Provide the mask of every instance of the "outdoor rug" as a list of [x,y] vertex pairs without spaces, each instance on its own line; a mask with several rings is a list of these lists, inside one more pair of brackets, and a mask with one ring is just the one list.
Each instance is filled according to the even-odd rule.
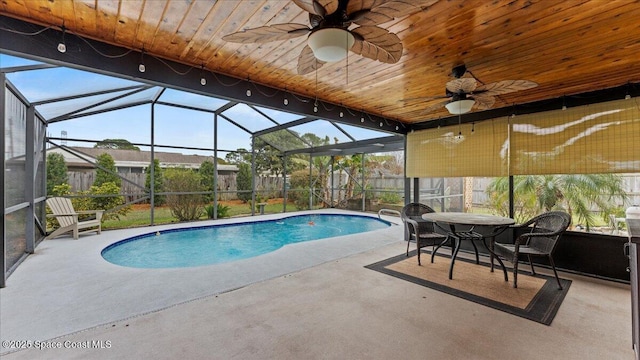
[[[505,282],[501,267],[497,263],[494,272],[490,272],[489,264],[481,262],[479,266],[472,260],[458,257],[455,263],[452,280],[448,279],[450,257],[437,255],[434,260],[434,264],[430,262],[430,254],[423,251],[422,260],[422,266],[418,266],[415,250],[408,256],[402,254],[364,267],[386,274],[499,310],[547,325],[551,324],[571,284],[571,280],[560,279],[564,290],[558,290],[556,281],[554,277],[537,274],[533,276],[529,273],[518,273],[518,288],[513,288],[513,271],[509,271],[509,282]],[[528,268],[528,264],[519,264]]]

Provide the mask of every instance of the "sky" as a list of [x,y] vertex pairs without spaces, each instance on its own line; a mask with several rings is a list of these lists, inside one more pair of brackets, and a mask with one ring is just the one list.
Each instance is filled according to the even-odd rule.
[[[126,139],[132,143],[151,144],[151,105],[146,104],[124,109],[62,121],[50,123],[47,131],[50,137],[65,137],[61,134],[66,131],[66,138],[96,140],[109,139]],[[34,102],[141,84],[133,81],[67,68],[56,68],[8,73],[7,78],[30,102]],[[205,112],[190,110],[163,105],[155,105],[155,144],[209,149],[214,147],[214,114]],[[228,150],[249,149],[251,145],[251,135],[219,116],[218,121],[218,149]],[[224,112],[226,116],[251,132],[262,130],[277,125],[244,104],[239,104]],[[181,104],[202,107],[213,110],[223,105],[228,101],[170,89],[166,89],[160,100],[167,102],[177,102]],[[74,110],[83,108],[115,95],[100,95],[87,99],[78,99],[37,106],[37,110],[49,120]],[[336,139],[341,143],[352,141],[328,121],[319,120],[291,128],[300,134],[313,133],[321,137],[329,136],[332,142]],[[357,140],[388,136],[389,134],[347,125],[339,125]],[[0,68],[35,64],[37,62],[0,53]],[[266,114],[280,124],[300,119],[301,115],[260,108]],[[133,100],[146,100],[154,96],[159,89],[156,87],[126,98]],[[157,151],[181,152],[187,154],[213,155],[211,151],[189,150],[164,148]],[[94,143],[82,143],[67,141],[67,145],[92,147]],[[124,104],[122,100],[114,103]],[[218,157],[224,157],[224,151]]]

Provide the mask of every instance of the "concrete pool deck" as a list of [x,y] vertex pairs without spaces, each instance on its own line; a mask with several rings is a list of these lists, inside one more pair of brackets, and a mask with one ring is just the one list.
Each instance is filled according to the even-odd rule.
[[[574,281],[553,323],[546,326],[364,268],[371,263],[405,252],[406,244],[402,240],[402,226],[393,226],[380,231],[291,245],[272,253],[232,263],[181,269],[131,269],[110,264],[100,257],[100,251],[112,242],[134,235],[156,231],[156,227],[105,232],[99,236],[86,236],[78,240],[62,238],[43,242],[8,280],[7,287],[0,290],[0,333],[2,340],[53,340],[81,346],[88,341],[98,341],[104,348],[32,350],[3,353],[5,359],[128,358],[147,359],[204,358],[225,359],[270,358],[285,359],[318,358],[492,359],[505,358],[532,359],[634,359],[631,348],[630,293],[628,286],[561,273]],[[255,220],[283,216],[279,214],[223,221]]]
[[[189,268],[157,269],[143,269],[123,267],[109,263],[102,258],[101,251],[110,244],[129,237],[172,228],[191,227],[271,219],[317,211],[291,214],[279,214],[160,226],[121,230],[105,231],[100,235],[84,235],[78,241],[66,236],[43,241],[32,255],[9,277],[6,288],[1,289],[0,314],[0,333],[3,339],[49,339],[114,321],[154,311],[198,298],[226,292],[254,283],[280,276],[397,241],[401,226],[395,226],[376,232],[376,236],[357,234],[288,245],[273,252],[256,257],[227,263]],[[355,213],[331,209],[322,213]]]

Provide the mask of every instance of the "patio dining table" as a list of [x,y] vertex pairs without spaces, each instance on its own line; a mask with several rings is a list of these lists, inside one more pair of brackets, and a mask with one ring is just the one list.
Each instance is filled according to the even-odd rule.
[[[455,240],[453,246],[453,250],[449,272],[449,279],[452,279],[454,265],[462,240],[470,240],[474,248],[476,256],[476,263],[479,263],[478,251],[473,240],[481,240],[490,254],[491,266],[491,270],[493,273],[493,258],[497,259],[503,269],[505,281],[509,281],[505,265],[499,257],[493,251],[496,236],[503,232],[509,226],[515,224],[514,219],[493,215],[458,212],[436,212],[423,214],[421,218],[434,222],[440,228],[447,233],[448,236]],[[476,226],[490,227],[492,232],[488,235],[484,235],[474,230]],[[457,225],[471,226],[471,229],[463,230],[456,229]],[[434,256],[440,246],[433,251],[432,257]],[[488,245],[486,241],[488,237],[490,241]],[[447,225],[449,229],[445,229]]]

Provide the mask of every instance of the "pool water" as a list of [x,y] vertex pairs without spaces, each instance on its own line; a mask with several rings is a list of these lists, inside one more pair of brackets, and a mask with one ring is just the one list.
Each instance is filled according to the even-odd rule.
[[102,251],[103,259],[117,265],[139,268],[169,268],[202,266],[244,259],[274,251],[288,244],[365,232],[386,228],[390,223],[373,217],[341,214],[314,214],[292,216],[274,220],[167,230],[161,232],[145,234],[120,241],[110,245]]

